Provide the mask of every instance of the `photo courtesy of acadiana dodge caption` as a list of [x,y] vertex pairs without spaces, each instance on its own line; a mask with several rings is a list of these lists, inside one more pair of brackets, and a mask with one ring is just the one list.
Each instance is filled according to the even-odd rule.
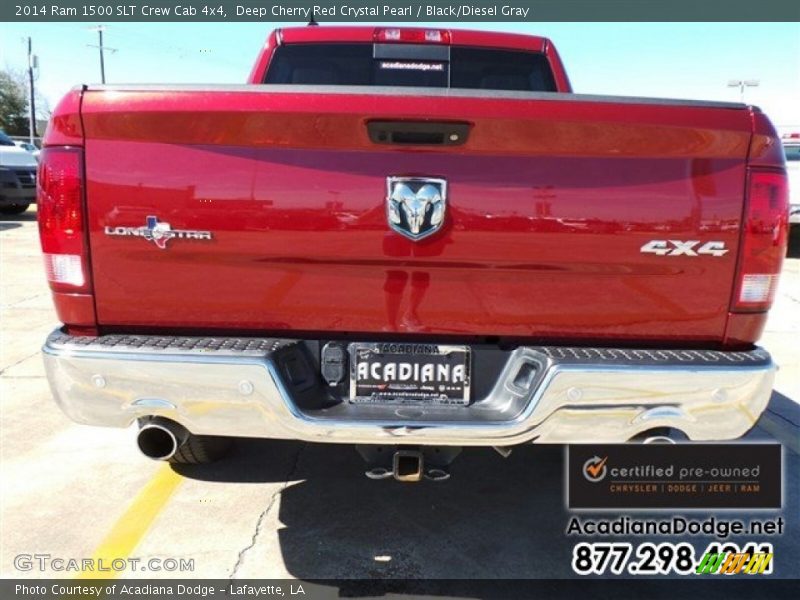
[[38,217],[47,275],[61,322],[43,345],[46,370],[55,400],[67,415],[81,423],[122,428],[138,424],[138,448],[152,458],[193,464],[218,459],[238,436],[356,445],[370,478],[447,479],[450,464],[465,446],[493,447],[505,457],[513,445],[531,443],[614,443],[655,439],[731,440],[751,429],[769,402],[776,366],[757,344],[776,290],[788,232],[788,187],[782,145],[767,117],[756,107],[742,104],[574,94],[553,42],[534,36],[466,30],[319,26],[278,29],[269,36],[245,85],[77,86],[57,105],[45,136],[38,181]]

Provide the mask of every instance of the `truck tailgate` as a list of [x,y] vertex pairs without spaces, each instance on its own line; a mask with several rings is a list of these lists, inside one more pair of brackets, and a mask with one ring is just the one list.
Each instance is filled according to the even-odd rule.
[[[743,107],[536,94],[413,91],[389,93],[343,88],[312,91],[234,86],[215,89],[180,88],[102,89],[85,91],[82,105],[91,259],[98,324],[108,328],[181,328],[198,331],[320,331],[358,334],[415,333],[555,339],[597,338],[717,341],[723,337],[734,280],[750,130],[749,112]],[[386,178],[392,176],[436,177],[448,181],[447,211],[441,232],[415,243],[393,232],[386,221]],[[382,145],[371,142],[365,125],[370,120],[461,121],[471,124],[466,144],[450,146]],[[141,237],[107,234],[118,228],[143,228],[151,217],[175,230],[208,231],[212,239],[171,238],[163,249]],[[722,256],[689,252],[651,253],[640,250],[654,239],[675,250],[675,242],[724,243]]]

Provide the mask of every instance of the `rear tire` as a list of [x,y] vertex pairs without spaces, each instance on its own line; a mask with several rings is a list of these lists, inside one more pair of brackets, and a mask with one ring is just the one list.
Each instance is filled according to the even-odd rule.
[[23,213],[29,208],[30,204],[26,203],[27,204],[18,204],[8,205],[0,207],[0,214],[5,215],[18,215]]
[[229,451],[232,445],[232,439],[224,437],[210,436],[198,436],[190,434],[186,442],[178,448],[176,452],[168,461],[174,464],[206,464],[214,462],[224,457]]
[[681,431],[667,427],[661,427],[648,430],[637,435],[628,442],[632,443],[649,444],[649,443],[664,444],[672,444],[688,442],[689,438]]

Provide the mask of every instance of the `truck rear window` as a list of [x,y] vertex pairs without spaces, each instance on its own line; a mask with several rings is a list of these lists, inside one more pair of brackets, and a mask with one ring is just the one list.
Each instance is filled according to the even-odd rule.
[[322,44],[289,44],[276,48],[264,81],[269,84],[341,85],[360,86],[410,86],[494,90],[537,91],[557,91],[548,59],[542,53],[476,48],[472,47],[418,46],[407,44],[354,44],[326,43]]

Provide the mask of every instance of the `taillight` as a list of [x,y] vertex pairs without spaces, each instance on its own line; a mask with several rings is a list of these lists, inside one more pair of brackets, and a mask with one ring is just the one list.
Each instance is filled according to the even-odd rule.
[[46,272],[52,290],[64,292],[82,292],[89,291],[86,232],[83,211],[83,176],[82,153],[79,148],[65,147],[50,147],[43,150],[40,157],[37,191],[37,207],[41,246],[44,254]]
[[774,299],[783,260],[787,250],[788,232],[788,185],[786,172],[752,169],[749,175],[748,192],[744,217],[738,282],[733,305],[733,310],[746,311],[764,311],[769,309]]
[[415,43],[450,44],[451,40],[450,30],[409,28],[378,28],[374,30],[373,38],[375,42],[394,43]]

